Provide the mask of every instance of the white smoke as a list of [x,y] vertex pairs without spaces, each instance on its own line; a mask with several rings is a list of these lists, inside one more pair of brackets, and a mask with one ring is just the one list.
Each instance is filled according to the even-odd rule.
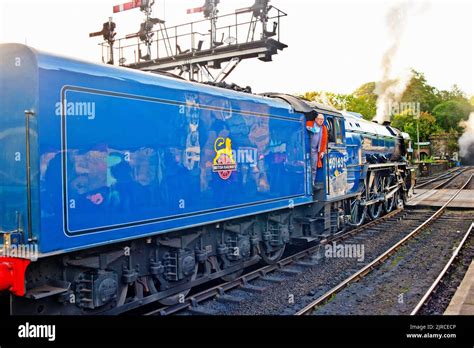
[[399,77],[390,79],[383,80],[376,83],[376,87],[374,92],[378,95],[376,106],[376,115],[374,120],[381,124],[385,121],[390,121],[390,115],[389,104],[400,101],[403,94],[413,75],[412,71],[407,70],[402,73]]
[[461,137],[459,139],[460,156],[466,158],[471,157],[469,156],[474,156],[474,153],[468,153],[474,151],[474,112],[471,112],[468,120],[461,122],[461,126],[463,126],[465,130]]
[[[414,6],[412,2],[402,2],[390,8],[386,16],[386,23],[388,31],[388,35],[390,43],[382,58],[381,67],[381,79],[376,83],[375,92],[378,96],[376,105],[377,109],[374,120],[381,124],[384,121],[389,121],[389,111],[388,109],[389,103],[399,102],[406,88],[412,77],[412,71],[406,71],[394,77],[393,66],[399,50],[407,24],[409,16],[408,12],[412,10]],[[418,7],[418,13],[425,10],[427,6]]]

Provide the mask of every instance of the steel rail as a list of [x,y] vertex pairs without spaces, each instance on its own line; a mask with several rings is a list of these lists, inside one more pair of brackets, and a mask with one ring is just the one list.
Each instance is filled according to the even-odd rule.
[[[446,179],[445,179],[440,183],[435,186],[428,191],[426,191],[417,196],[418,197],[423,195],[434,190],[438,189],[443,186],[451,180],[455,178],[466,171],[472,169],[468,167],[467,167],[460,170],[456,173],[449,173],[452,174],[452,175]],[[419,186],[415,186],[414,189],[419,189],[420,187],[425,185],[429,183],[430,182],[426,182]]]
[[474,223],[472,223],[470,227],[466,233],[458,246],[447,263],[446,265],[430,287],[426,292],[422,298],[415,307],[409,315],[416,315],[426,302],[445,275],[448,270],[451,266],[454,261],[457,257],[460,251],[464,245],[474,227]]
[[416,185],[415,184],[415,189],[418,188],[420,188],[433,182],[443,179],[447,176],[451,176],[455,174],[456,171],[462,170],[462,168],[455,168],[453,169],[448,171],[448,172],[438,175],[435,177],[430,179],[424,180],[420,180],[420,183]]
[[325,239],[316,245],[294,254],[272,265],[268,265],[241,276],[233,280],[220,284],[188,297],[181,303],[174,305],[167,306],[147,312],[145,315],[170,315],[196,306],[198,303],[223,294],[227,291],[246,285],[250,281],[264,277],[268,274],[288,266],[305,257],[310,256],[318,251],[322,246],[332,242],[344,240],[372,226],[378,225],[384,221],[393,217],[405,210],[397,209],[373,221],[370,222],[346,232],[333,236],[333,238]]
[[448,206],[469,183],[472,180],[473,174],[471,175],[461,188],[456,191],[448,201],[429,218],[419,226],[416,228],[401,240],[378,257],[373,261],[354,274],[347,278],[342,282],[294,314],[297,315],[302,315],[309,314],[317,306],[323,303],[332,296],[336,294],[351,283],[362,278],[373,270],[377,266],[382,263],[387,259],[404,244],[418,234],[429,224],[436,220],[445,211]]

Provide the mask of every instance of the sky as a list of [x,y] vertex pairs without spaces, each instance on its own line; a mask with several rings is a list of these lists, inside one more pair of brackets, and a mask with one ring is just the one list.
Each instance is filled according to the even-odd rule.
[[[363,83],[378,80],[382,77],[381,61],[384,53],[394,42],[387,25],[387,12],[401,2],[396,0],[391,1],[369,0],[362,1],[336,0],[273,0],[269,3],[289,14],[281,22],[281,41],[289,46],[273,58],[273,62],[262,62],[256,59],[242,62],[226,81],[252,87],[254,92],[275,91],[289,93],[302,93],[307,91],[322,90],[340,93],[350,93]],[[474,95],[474,2],[469,0],[434,0],[430,1],[404,1],[410,5],[402,18],[395,37],[399,40],[398,50],[393,58],[392,76],[396,77],[411,68],[424,73],[429,83],[439,89],[450,89],[455,83],[468,95]],[[89,38],[88,33],[101,30],[102,24],[111,15],[117,24],[118,37],[137,31],[143,16],[138,9],[112,14],[112,6],[128,1],[117,0],[0,0],[0,43],[12,42],[25,43],[37,49],[96,62],[101,62],[100,38]],[[201,13],[186,15],[186,9],[201,6],[205,0],[156,0],[153,16],[166,20],[168,26],[184,23],[203,18]],[[230,13],[236,9],[253,5],[254,0],[222,0],[219,6],[220,14]]]

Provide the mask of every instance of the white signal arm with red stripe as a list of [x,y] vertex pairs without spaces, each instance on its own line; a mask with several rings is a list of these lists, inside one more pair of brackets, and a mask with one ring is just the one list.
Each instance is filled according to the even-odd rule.
[[136,8],[141,6],[141,0],[134,0],[134,1],[126,3],[119,5],[114,6],[113,9],[113,13],[116,13],[132,9]]
[[204,10],[204,6],[199,7],[190,9],[187,9],[187,14],[197,13],[199,12],[203,12]]

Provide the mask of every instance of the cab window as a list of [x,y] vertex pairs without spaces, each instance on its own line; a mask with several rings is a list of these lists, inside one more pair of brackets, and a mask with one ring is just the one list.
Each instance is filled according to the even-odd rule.
[[343,132],[342,119],[341,119],[337,117],[334,120],[334,132],[335,142],[338,144],[342,144],[343,142]]
[[333,143],[336,141],[335,134],[335,130],[334,121],[333,117],[329,116],[327,116],[326,119],[326,123],[328,134],[328,143]]

